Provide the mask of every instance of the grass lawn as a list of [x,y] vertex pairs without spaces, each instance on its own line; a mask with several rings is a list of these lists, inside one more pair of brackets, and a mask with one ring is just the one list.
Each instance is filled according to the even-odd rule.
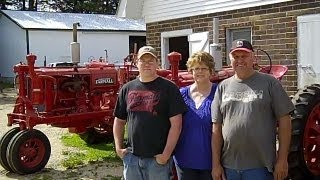
[[116,154],[113,143],[106,144],[106,143],[91,145],[86,144],[77,134],[69,134],[69,133],[61,137],[62,142],[65,146],[72,147],[73,147],[77,150],[68,151],[64,151],[63,154],[68,156],[68,158],[63,161],[62,165],[67,168],[74,168],[80,165],[86,164],[87,163],[99,161],[114,162],[121,162],[121,160]]
[[11,83],[4,82],[0,82],[0,87],[3,89],[9,88],[13,88],[15,86]]

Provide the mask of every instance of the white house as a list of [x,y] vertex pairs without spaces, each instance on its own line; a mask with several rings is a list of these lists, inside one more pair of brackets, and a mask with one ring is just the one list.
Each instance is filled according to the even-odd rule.
[[[267,51],[270,55],[274,64],[280,64],[287,65],[289,69],[282,81],[284,86],[289,94],[295,93],[297,89],[309,84],[320,82],[320,64],[318,61],[320,54],[318,47],[320,40],[320,1],[284,0],[172,0],[121,0],[117,14],[119,17],[136,18],[144,18],[146,26],[147,43],[153,46],[157,49],[164,68],[168,68],[168,63],[166,55],[173,50],[180,52],[183,58],[181,63],[184,64],[190,54],[196,51],[201,50],[209,51],[214,55],[216,60],[222,61],[225,66],[229,63],[228,54],[232,40],[242,38],[247,39],[252,42],[254,47]],[[265,55],[260,62],[260,64],[267,64],[267,59]],[[182,66],[179,68],[186,68]]]
[[31,53],[37,55],[38,60],[37,65],[42,66],[46,58],[46,64],[63,61],[71,61],[70,44],[73,40],[72,28],[74,23],[80,23],[80,26],[78,27],[77,40],[80,44],[80,64],[92,59],[105,58],[110,62],[121,62],[129,53],[133,51],[133,43],[138,43],[138,47],[145,44],[146,28],[144,21],[142,20],[122,18],[111,15],[85,14],[60,13],[46,12],[18,11],[2,10],[0,13],[0,72],[3,78],[8,77],[14,77],[12,70],[13,66],[21,61],[24,62],[27,54]]

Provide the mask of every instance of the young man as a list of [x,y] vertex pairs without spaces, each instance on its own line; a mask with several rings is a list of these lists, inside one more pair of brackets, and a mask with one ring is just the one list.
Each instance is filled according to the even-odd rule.
[[[247,40],[237,40],[232,43],[232,48],[229,54],[232,66],[235,72],[234,76],[225,80],[220,83],[216,92],[212,108],[213,134],[212,138],[213,160],[213,168],[212,175],[215,180],[226,179],[231,180],[235,179],[240,180],[282,180],[287,176],[288,170],[287,156],[290,143],[291,131],[291,120],[289,113],[294,110],[293,104],[279,81],[269,75],[254,71],[253,66],[255,58],[252,46]],[[278,134],[279,140],[279,150],[276,154],[276,126],[278,120],[279,122]]]
[[[178,87],[170,81],[158,76],[156,72],[159,63],[157,59],[156,52],[151,46],[145,46],[139,49],[137,57],[138,58],[137,65],[139,72],[138,78],[125,84],[120,90],[114,113],[115,117],[113,129],[116,149],[118,156],[123,159],[124,169],[124,179],[129,180],[168,180],[170,176],[171,166],[172,160],[171,156],[181,132],[182,117],[182,113],[186,111],[186,106],[180,94]],[[124,147],[123,143],[125,124],[128,123],[128,148]]]

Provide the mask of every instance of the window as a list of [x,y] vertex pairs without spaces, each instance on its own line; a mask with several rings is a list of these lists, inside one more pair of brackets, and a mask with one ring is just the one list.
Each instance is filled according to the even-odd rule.
[[230,62],[228,54],[230,50],[232,42],[233,41],[237,39],[245,39],[249,41],[250,42],[252,42],[251,33],[251,27],[247,27],[247,28],[229,29],[227,29],[226,36],[226,54],[227,64],[230,64]]
[[140,47],[145,46],[146,44],[146,36],[129,36],[129,54],[132,53],[134,53],[134,45],[136,42],[137,46],[137,50],[135,51],[138,51]]

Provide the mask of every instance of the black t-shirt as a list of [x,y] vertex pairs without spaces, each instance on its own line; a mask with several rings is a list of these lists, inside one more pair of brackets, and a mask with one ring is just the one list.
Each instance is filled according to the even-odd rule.
[[143,83],[138,78],[125,84],[120,90],[115,109],[114,116],[128,121],[128,146],[132,148],[133,155],[134,154],[141,157],[152,157],[157,154],[161,154],[165,147],[170,126],[170,122],[169,118],[179,114],[184,113],[187,109],[177,86],[172,82],[159,76],[154,81]]

